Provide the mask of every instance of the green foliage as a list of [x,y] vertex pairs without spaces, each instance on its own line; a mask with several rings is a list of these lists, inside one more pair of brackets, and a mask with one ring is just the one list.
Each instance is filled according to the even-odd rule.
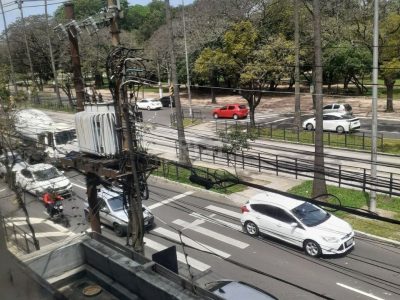
[[218,134],[221,139],[223,143],[223,150],[229,152],[235,152],[250,148],[249,140],[254,141],[256,137],[254,133],[253,135],[252,133],[245,130],[241,130],[241,129],[237,127],[232,130],[227,130],[229,131],[222,130],[218,132]]
[[8,104],[9,100],[9,93],[8,86],[10,70],[8,65],[0,65],[0,100],[2,104]]

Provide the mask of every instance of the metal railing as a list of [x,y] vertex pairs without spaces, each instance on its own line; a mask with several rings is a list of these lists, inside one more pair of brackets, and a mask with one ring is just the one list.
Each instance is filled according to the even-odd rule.
[[[268,124],[258,124],[253,129],[248,122],[244,123],[239,121],[223,120],[216,120],[215,125],[215,132],[223,131],[227,132],[233,129],[240,130],[244,130],[248,133],[259,139],[273,139],[306,144],[314,144],[315,138],[315,131],[306,131],[299,127],[292,124],[281,123],[277,124],[272,123]],[[324,132],[324,144],[329,146],[340,147],[364,150],[371,150],[371,134],[363,132],[356,132],[339,134],[335,132]],[[377,139],[378,151],[385,152],[384,143],[385,137],[383,133],[379,133]]]
[[[286,174],[294,176],[296,179],[301,178],[306,178],[310,179],[314,178],[314,160],[310,160],[306,159],[281,155],[252,152],[247,151],[233,152],[226,151],[218,147],[208,147],[204,145],[190,143],[188,144],[190,156],[198,160],[226,166],[240,168],[252,171],[260,172],[268,172],[279,176],[279,174]],[[392,196],[400,196],[400,173],[379,171],[375,181],[370,175],[369,169],[350,165],[329,163],[325,162],[324,169],[324,173],[327,181],[341,186],[346,186],[360,189],[364,191],[370,191],[372,186],[375,191]],[[179,145],[175,143],[177,157],[179,154]]]
[[5,217],[1,216],[1,220],[7,242],[12,244],[18,249],[28,254],[36,250],[34,240],[31,234],[25,231],[24,229],[10,221]]

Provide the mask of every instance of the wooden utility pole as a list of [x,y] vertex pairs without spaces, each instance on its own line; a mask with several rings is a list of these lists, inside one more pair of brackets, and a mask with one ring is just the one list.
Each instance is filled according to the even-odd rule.
[[312,197],[317,197],[326,194],[327,190],[325,178],[324,157],[323,125],[323,93],[322,60],[321,37],[321,27],[320,4],[320,0],[313,0],[313,14],[314,36],[314,59],[315,81],[315,90],[314,90],[316,102],[315,117],[316,121],[315,132],[315,146],[314,169],[314,175]]
[[177,73],[176,60],[174,50],[174,41],[172,23],[169,0],[165,0],[166,10],[166,17],[168,32],[168,46],[171,64],[171,71],[172,81],[174,88],[175,107],[176,115],[177,126],[179,149],[179,162],[187,165],[191,165],[189,153],[188,146],[186,142],[183,121],[182,109],[181,107],[179,86],[177,77]]
[[[72,64],[74,78],[73,79],[75,89],[76,93],[76,109],[78,112],[84,110],[83,104],[84,100],[84,85],[82,76],[81,67],[78,44],[77,33],[75,26],[69,26],[68,35],[70,43],[70,47]],[[74,4],[70,2],[64,4],[65,14],[66,18],[70,20],[74,20]]]
[[120,39],[119,34],[120,32],[118,26],[118,13],[117,7],[115,4],[114,0],[108,0],[108,9],[110,10],[114,10],[114,15],[112,19],[111,20],[111,27],[110,31],[112,39],[112,45],[114,46],[118,46],[120,43]]

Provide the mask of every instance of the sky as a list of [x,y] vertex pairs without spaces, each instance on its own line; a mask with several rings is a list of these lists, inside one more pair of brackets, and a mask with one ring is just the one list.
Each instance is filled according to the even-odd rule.
[[[23,11],[24,17],[27,16],[37,14],[44,14],[45,10],[44,5],[44,0],[40,1],[41,0],[26,0],[23,4]],[[7,25],[13,22],[18,18],[20,18],[20,12],[14,0],[0,0],[2,1],[5,13]],[[47,0],[48,4],[48,11],[51,15],[62,3],[68,1],[62,0]],[[131,5],[139,4],[140,5],[146,5],[152,1],[150,0],[128,0],[128,3]],[[170,4],[173,6],[177,6],[182,4],[182,0],[170,0]],[[4,25],[2,17],[0,19],[0,32],[4,31]],[[184,4],[191,4],[195,0],[184,0]],[[37,7],[31,7],[35,5]]]

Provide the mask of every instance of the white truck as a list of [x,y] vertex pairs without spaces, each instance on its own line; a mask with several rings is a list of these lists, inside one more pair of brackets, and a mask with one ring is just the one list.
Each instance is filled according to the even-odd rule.
[[19,139],[24,153],[23,154],[26,159],[32,162],[41,162],[45,161],[56,162],[60,158],[64,157],[72,152],[79,152],[79,149],[76,137],[76,132],[74,127],[68,124],[55,122],[45,113],[36,109],[23,109],[15,112],[12,117],[13,118],[16,134]]

